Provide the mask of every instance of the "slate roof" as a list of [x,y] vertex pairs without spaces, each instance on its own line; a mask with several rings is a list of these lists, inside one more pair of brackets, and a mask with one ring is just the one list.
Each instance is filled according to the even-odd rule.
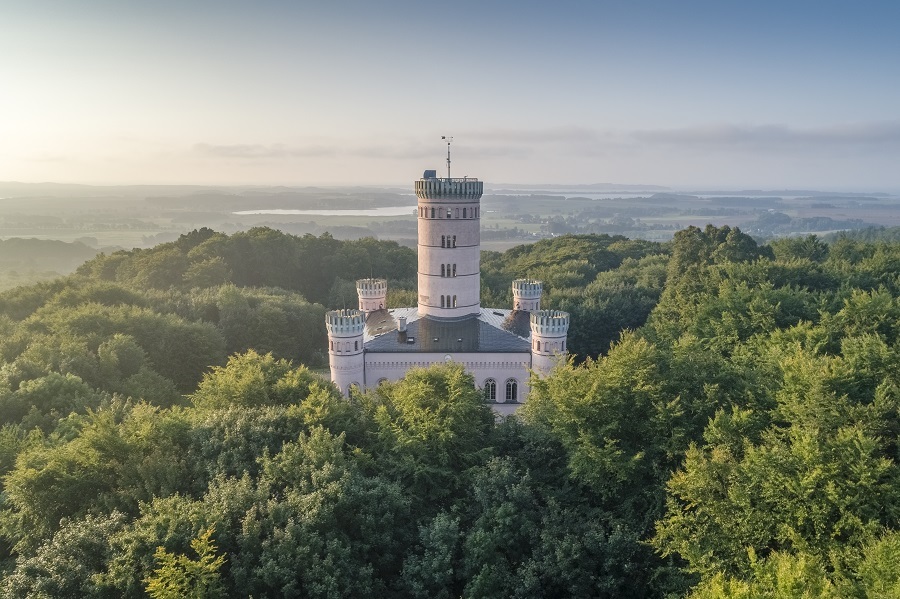
[[[479,313],[460,319],[440,319],[419,315],[416,307],[374,311],[367,316],[364,338],[364,347],[367,352],[389,353],[398,352],[408,353],[417,352],[467,352],[529,353],[531,348],[529,317],[527,312],[521,311],[482,308]],[[407,317],[407,330],[405,334],[398,332],[398,319],[402,317]]]

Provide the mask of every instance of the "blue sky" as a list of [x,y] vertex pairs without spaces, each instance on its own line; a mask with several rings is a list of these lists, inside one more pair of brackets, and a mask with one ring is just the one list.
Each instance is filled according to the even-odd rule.
[[682,187],[862,189],[900,190],[900,2],[695,2],[691,1],[461,2],[242,2],[0,1],[0,180],[100,183],[295,184],[407,184],[425,168],[442,168],[441,135],[454,135],[454,171],[498,183],[641,183]]

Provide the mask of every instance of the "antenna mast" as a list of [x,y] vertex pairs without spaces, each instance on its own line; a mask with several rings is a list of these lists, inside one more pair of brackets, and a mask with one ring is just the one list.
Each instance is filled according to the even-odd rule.
[[442,136],[441,139],[446,140],[447,144],[447,175],[448,181],[450,178],[450,167],[451,163],[450,154],[450,145],[453,139],[453,136]]

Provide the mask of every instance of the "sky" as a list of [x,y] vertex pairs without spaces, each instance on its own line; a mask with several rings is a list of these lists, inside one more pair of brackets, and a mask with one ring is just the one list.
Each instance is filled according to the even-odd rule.
[[900,181],[900,1],[561,0],[461,0],[439,3],[426,0],[179,0],[0,0],[0,181],[103,184],[408,185],[430,167],[446,172],[444,135],[454,136],[451,175],[477,177],[489,183],[558,184],[622,183],[709,189],[797,189],[899,191]]

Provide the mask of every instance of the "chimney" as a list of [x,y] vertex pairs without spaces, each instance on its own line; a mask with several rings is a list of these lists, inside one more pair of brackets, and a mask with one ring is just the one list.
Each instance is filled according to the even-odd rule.
[[398,320],[399,324],[398,329],[399,332],[406,332],[407,328],[407,318],[405,317],[399,317]]

